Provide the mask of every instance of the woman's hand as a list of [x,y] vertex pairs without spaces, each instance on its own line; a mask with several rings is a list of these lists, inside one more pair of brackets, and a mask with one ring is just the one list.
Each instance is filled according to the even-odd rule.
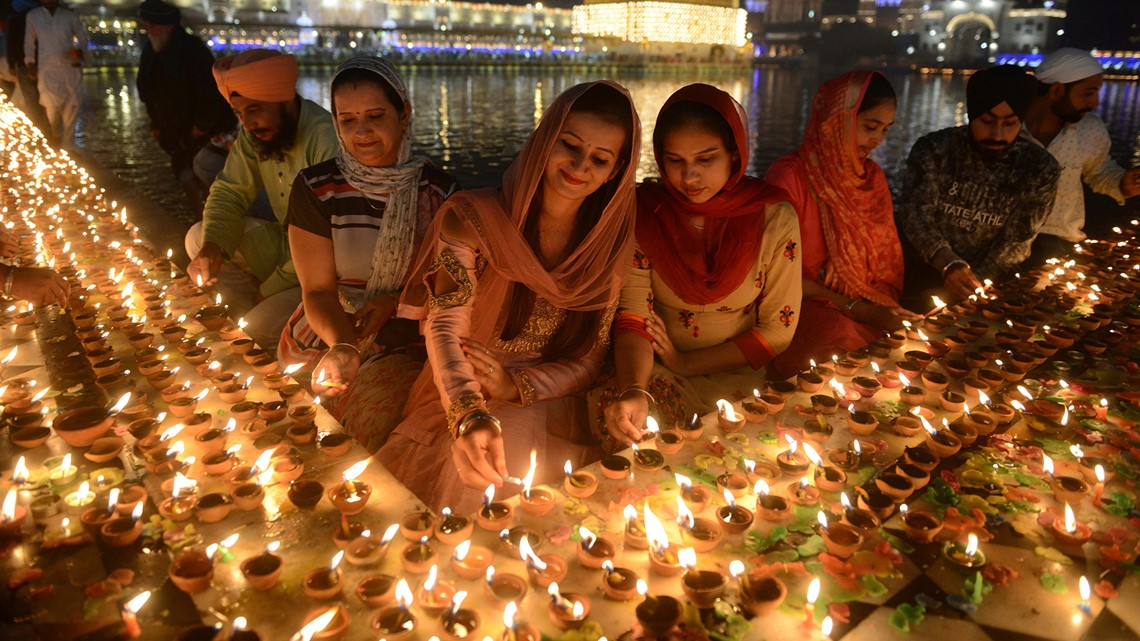
[[0,257],[5,258],[14,258],[18,252],[19,246],[19,242],[17,236],[8,229],[0,226]]
[[643,431],[649,411],[648,400],[644,394],[636,393],[624,399],[620,398],[609,404],[604,410],[606,430],[614,440],[623,445],[628,445],[639,442],[643,435]]
[[503,441],[500,431],[494,423],[484,420],[476,420],[471,423],[466,432],[452,444],[452,456],[461,480],[470,487],[481,490],[490,485],[501,487],[503,483],[503,478],[508,475],[506,467]]
[[668,335],[664,322],[654,310],[646,320],[646,330],[653,339],[653,349],[663,365],[675,374],[683,377],[692,375],[688,366],[685,354],[677,351]]
[[953,266],[947,271],[943,279],[944,287],[957,299],[964,299],[975,293],[979,289],[985,288],[982,283],[974,273],[968,264],[961,263]]
[[902,327],[903,320],[915,323],[921,321],[924,317],[899,306],[886,306],[867,302],[863,302],[853,307],[852,314],[855,320],[861,323],[872,326],[883,331],[892,331]]
[[66,304],[70,289],[68,281],[51,269],[35,267],[17,267],[9,266],[8,269],[15,270],[13,278],[11,291],[12,295],[35,305]]
[[482,388],[484,396],[498,400],[512,402],[518,400],[521,395],[517,386],[499,360],[495,358],[487,348],[477,341],[470,339],[461,339],[461,343],[464,353],[474,369],[476,380]]
[[361,364],[360,352],[347,344],[338,344],[329,349],[316,366],[317,377],[313,383],[314,393],[331,397],[341,394],[356,376]]
[[383,295],[372,298],[368,301],[358,310],[353,314],[352,319],[357,328],[357,337],[362,339],[374,336],[383,328],[386,323],[394,317],[397,307],[397,300],[395,296],[387,295]]

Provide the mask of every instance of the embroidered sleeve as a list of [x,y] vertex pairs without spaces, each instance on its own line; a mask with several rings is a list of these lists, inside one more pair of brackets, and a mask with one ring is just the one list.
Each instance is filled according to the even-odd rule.
[[448,430],[453,439],[458,437],[458,432],[459,422],[469,413],[474,410],[479,410],[486,411],[486,404],[484,400],[480,395],[474,394],[466,394],[453,401],[446,414]]
[[[437,256],[435,261],[430,265],[423,278],[428,290],[428,306],[430,311],[440,308],[461,306],[467,304],[471,299],[473,291],[473,285],[468,275],[467,270],[457,257],[448,249],[443,249]],[[434,280],[441,270],[447,274],[458,286],[455,290],[447,293],[436,295],[434,291]]]
[[519,400],[517,404],[523,407],[528,407],[534,404],[537,399],[536,391],[530,377],[525,369],[508,369],[507,372],[518,388],[520,396]]
[[601,347],[608,349],[614,332],[613,323],[618,307],[616,300],[613,304],[608,307],[602,317],[599,329],[598,340]]

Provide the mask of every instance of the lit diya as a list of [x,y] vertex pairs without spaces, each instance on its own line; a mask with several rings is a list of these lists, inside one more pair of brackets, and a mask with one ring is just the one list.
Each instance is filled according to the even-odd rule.
[[651,572],[660,576],[677,576],[682,570],[676,555],[671,549],[662,523],[646,504],[643,508],[643,516],[648,544],[648,557]]
[[483,530],[498,532],[510,525],[514,515],[513,508],[507,503],[494,501],[495,488],[492,483],[486,489],[483,496],[482,506],[476,515],[476,522]]
[[417,605],[426,614],[431,617],[437,617],[447,608],[456,592],[455,586],[447,582],[438,580],[438,568],[435,564],[429,568],[427,576],[416,596]]
[[533,516],[545,516],[555,506],[554,494],[550,489],[542,487],[536,488],[532,487],[536,472],[537,460],[536,450],[532,449],[530,456],[530,466],[527,474],[523,479],[520,497],[520,504],[525,512]]
[[369,566],[379,563],[385,557],[391,541],[400,527],[396,523],[386,529],[382,536],[378,538],[371,536],[371,531],[366,529],[357,537],[348,542],[345,548],[346,558],[350,564],[357,566]]
[[470,540],[464,540],[456,546],[450,561],[451,568],[461,577],[465,579],[477,579],[483,576],[493,560],[493,553],[487,548],[481,546],[473,545]]
[[696,551],[691,548],[686,548],[679,551],[678,556],[680,564],[686,569],[681,579],[682,589],[687,598],[697,607],[703,609],[711,608],[724,593],[727,586],[727,580],[723,573],[696,569],[697,563]]
[[578,498],[587,498],[595,493],[598,487],[598,479],[593,473],[584,470],[574,471],[569,460],[566,460],[564,467],[565,474],[563,486],[568,495]]
[[1091,529],[1088,525],[1078,522],[1070,505],[1066,503],[1064,507],[1064,517],[1055,519],[1050,526],[1053,535],[1060,544],[1067,547],[1079,547],[1088,542],[1092,535]]
[[526,564],[531,583],[540,588],[546,588],[551,584],[564,579],[568,569],[565,562],[559,556],[552,554],[540,556],[535,553],[530,544],[529,537],[523,537],[519,543],[519,555]]
[[970,533],[966,543],[959,541],[949,541],[943,547],[942,553],[944,558],[957,567],[969,571],[978,570],[987,564],[986,554],[979,550],[977,535]]
[[613,559],[616,553],[616,545],[607,538],[598,536],[586,527],[579,527],[578,531],[581,541],[577,548],[577,557],[582,566],[591,569],[601,569],[605,562]]
[[720,527],[730,534],[742,534],[750,528],[754,520],[754,514],[745,508],[736,504],[736,496],[726,489],[723,494],[727,505],[717,508],[717,516]]
[[590,601],[583,596],[578,594],[561,592],[557,582],[553,582],[548,587],[548,593],[551,598],[548,613],[551,620],[560,630],[569,630],[581,628],[590,613]]

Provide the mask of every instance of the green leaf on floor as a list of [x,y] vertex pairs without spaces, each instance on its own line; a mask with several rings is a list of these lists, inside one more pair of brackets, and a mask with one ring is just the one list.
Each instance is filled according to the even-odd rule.
[[795,549],[800,558],[813,557],[818,555],[826,550],[826,544],[820,535],[812,535]]
[[1117,462],[1116,467],[1117,473],[1130,480],[1137,480],[1140,476],[1140,471],[1137,470],[1127,465],[1123,462]]
[[1051,573],[1043,573],[1040,578],[1040,582],[1044,588],[1056,594],[1061,594],[1065,593],[1069,590],[1065,584],[1064,577],[1060,575]]
[[924,619],[925,607],[921,605],[904,604],[898,606],[895,611],[889,618],[889,624],[896,630],[900,632],[907,633],[911,631],[912,627],[920,623]]
[[1037,546],[1035,549],[1035,554],[1047,560],[1063,565],[1072,565],[1073,562],[1071,558],[1067,555],[1053,547]]
[[1109,428],[1111,426],[1107,423],[1098,419],[1084,419],[1079,422],[1081,426],[1094,431],[1105,433]]
[[770,431],[766,431],[758,433],[757,437],[761,444],[770,446],[778,443],[777,437],[775,433]]
[[695,467],[689,464],[679,465],[680,472],[691,479],[695,483],[699,483],[711,487],[715,490],[717,484],[716,475],[712,474],[701,468]]
[[763,562],[771,564],[774,563],[792,563],[801,559],[795,550],[781,550],[763,555]]
[[945,514],[946,510],[950,507],[958,506],[962,500],[950,485],[939,477],[929,484],[923,498],[935,507],[940,516]]
[[791,532],[809,534],[814,532],[817,522],[817,516],[820,509],[816,506],[796,506],[794,511],[795,515],[792,522],[788,527]]
[[892,533],[884,529],[879,531],[883,538],[889,542],[894,549],[903,554],[912,554],[916,549],[905,540],[898,537]]
[[1136,507],[1133,499],[1123,492],[1115,491],[1102,498],[1102,505],[1106,512],[1119,517],[1127,517]]
[[887,588],[877,577],[872,574],[866,574],[859,578],[860,584],[868,595],[872,597],[879,597],[887,593]]
[[1048,437],[1041,436],[1036,439],[1043,450],[1054,458],[1075,459],[1069,448],[1071,444],[1067,441]]
[[963,585],[962,596],[974,605],[978,605],[982,602],[984,595],[993,591],[993,585],[982,577],[981,572],[976,572],[975,574],[966,578]]
[[1028,473],[1017,473],[1012,476],[1018,482],[1016,483],[1028,488],[1038,490],[1044,490],[1048,488],[1048,484],[1043,479]]
[[788,533],[787,527],[777,526],[766,536],[756,531],[749,531],[744,546],[751,551],[755,553],[761,553],[769,549],[785,539]]

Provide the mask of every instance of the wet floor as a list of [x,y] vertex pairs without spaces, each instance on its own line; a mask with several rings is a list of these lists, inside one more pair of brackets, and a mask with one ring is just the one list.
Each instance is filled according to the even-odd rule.
[[[408,71],[408,82],[416,112],[413,128],[415,151],[428,157],[455,176],[463,187],[477,187],[495,184],[547,106],[565,88],[596,77],[580,71],[456,70]],[[187,227],[193,216],[169,170],[168,158],[151,139],[145,110],[134,90],[134,69],[100,69],[86,73],[88,96],[80,119],[78,144],[88,160],[112,172],[133,194],[134,207],[151,207],[147,220]],[[751,173],[761,174],[773,160],[795,149],[809,116],[812,96],[822,77],[810,70],[758,70],[712,77],[627,73],[613,78],[630,88],[643,123],[643,152],[638,173],[642,177],[655,174],[651,150],[652,123],[660,106],[675,89],[697,80],[720,86],[740,100],[749,115],[753,129]],[[965,78],[936,75],[901,74],[889,76],[900,98],[895,127],[873,157],[882,165],[896,190],[909,148],[923,133],[965,122]],[[1122,165],[1140,165],[1140,82],[1108,82],[1103,91],[1100,112],[1113,135],[1113,154]],[[302,95],[328,107],[331,69],[305,69],[297,87]]]

